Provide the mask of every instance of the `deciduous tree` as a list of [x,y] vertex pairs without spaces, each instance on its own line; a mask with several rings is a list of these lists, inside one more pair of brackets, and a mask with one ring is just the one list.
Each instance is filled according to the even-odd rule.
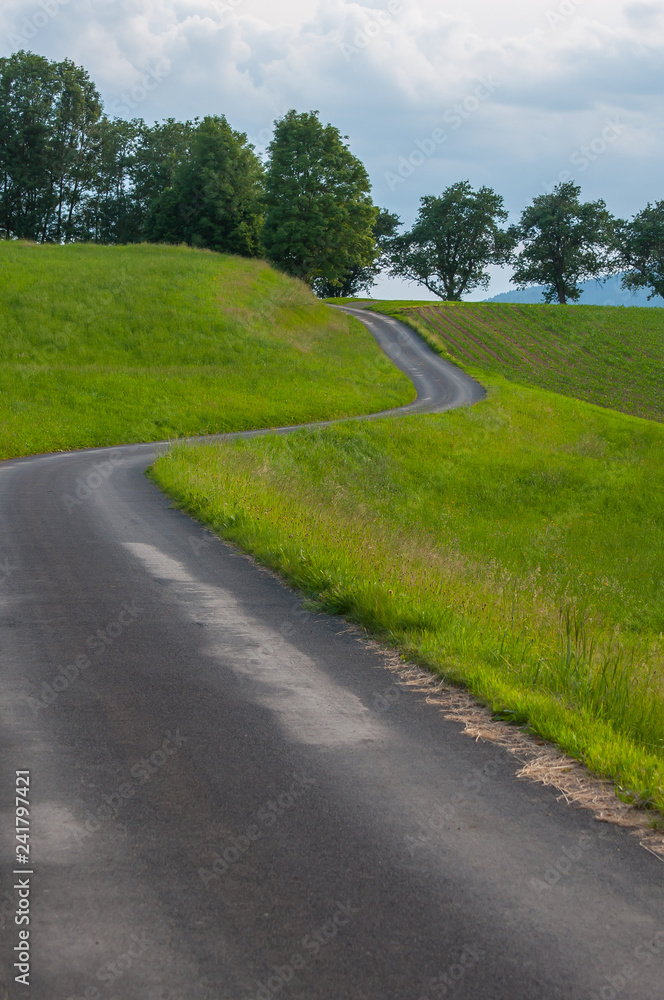
[[274,135],[268,148],[269,160],[266,177],[266,212],[262,240],[268,259],[286,272],[300,278],[312,287],[319,281],[338,288],[353,269],[369,267],[374,263],[376,251],[373,231],[378,209],[371,202],[369,177],[361,161],[351,153],[336,127],[321,124],[317,112],[301,113],[292,110],[276,123]]
[[537,196],[523,212],[519,225],[513,228],[514,239],[523,245],[516,258],[515,272],[511,280],[521,289],[534,284],[545,286],[544,301],[563,304],[580,299],[579,283],[592,278],[598,279],[615,270],[614,221],[603,200],[581,203],[579,199],[581,188],[571,181],[557,185],[551,193]]
[[0,226],[8,235],[36,240],[58,242],[76,238],[79,228],[79,213],[86,192],[95,175],[94,129],[102,113],[101,99],[86,71],[68,60],[53,62],[32,53],[22,51],[0,60]]
[[192,135],[189,152],[174,168],[171,183],[155,201],[145,228],[145,238],[156,242],[187,243],[192,246],[247,256],[258,255],[260,247],[259,239],[262,211],[263,168],[244,134],[233,130],[223,116],[205,117],[196,127]]
[[617,222],[615,243],[618,256],[618,265],[623,272],[623,287],[634,291],[643,288],[648,289],[650,299],[656,296],[664,296],[664,202],[660,201],[652,205],[650,203],[629,222]]
[[388,249],[391,239],[396,235],[400,222],[399,216],[384,209],[380,209],[373,226],[373,236],[375,244],[375,251],[373,263],[364,266],[354,265],[339,282],[333,283],[325,279],[320,279],[314,283],[314,289],[321,298],[338,297],[351,297],[359,295],[361,291],[369,292],[375,283],[377,277],[384,268],[388,261],[387,257]]
[[474,191],[467,180],[453,184],[444,190],[441,196],[426,196],[421,199],[419,212],[415,223],[409,231],[392,239],[389,247],[390,275],[417,282],[444,300],[457,301],[465,294],[479,287],[489,287],[488,265],[508,263],[512,243],[508,233],[500,227],[508,219],[502,197],[486,186]]

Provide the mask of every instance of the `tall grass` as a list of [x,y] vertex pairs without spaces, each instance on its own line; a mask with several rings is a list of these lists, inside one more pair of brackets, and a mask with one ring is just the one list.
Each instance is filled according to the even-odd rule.
[[457,413],[356,424],[202,448],[180,447],[158,461],[152,475],[187,510],[279,571],[324,609],[356,620],[412,658],[469,688],[503,716],[526,725],[588,763],[598,774],[611,775],[634,800],[664,808],[664,443],[664,427],[547,392],[515,386],[493,377],[488,402]]

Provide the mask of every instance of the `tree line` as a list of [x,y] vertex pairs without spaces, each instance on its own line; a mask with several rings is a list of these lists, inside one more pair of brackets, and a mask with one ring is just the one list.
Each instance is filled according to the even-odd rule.
[[486,186],[474,191],[467,181],[451,185],[439,196],[422,197],[417,219],[410,230],[391,239],[387,254],[390,274],[416,281],[444,300],[457,301],[473,289],[489,286],[489,265],[510,265],[515,269],[511,280],[520,290],[533,285],[544,285],[544,301],[565,304],[581,298],[580,283],[590,279],[602,280],[613,274],[621,274],[623,287],[630,290],[647,289],[651,298],[664,295],[664,201],[649,204],[629,221],[613,218],[603,200],[580,202],[581,187],[570,181],[558,184],[551,192],[538,196],[522,211],[519,223],[506,227],[507,215],[502,197]]
[[467,180],[450,185],[438,196],[423,196],[415,224],[404,233],[398,216],[373,204],[368,173],[337,128],[322,124],[317,113],[290,111],[278,120],[263,163],[244,133],[234,130],[223,115],[182,122],[170,119],[154,124],[105,116],[99,93],[84,68],[22,51],[0,60],[0,236],[46,242],[92,241],[106,244],[142,242],[185,244],[226,253],[262,257],[307,283],[322,297],[349,296],[370,290],[381,270],[419,283],[444,300],[457,301],[474,289],[489,286],[489,265],[513,266],[516,286],[544,284],[546,301],[577,301],[580,282],[622,272],[625,286],[664,295],[664,202],[649,205],[630,221],[613,219],[603,201],[581,203],[580,188],[570,181],[533,200],[516,225],[508,226],[503,198],[487,186],[474,191]]
[[0,235],[7,238],[59,243],[90,241],[108,244],[147,242],[179,244],[246,256],[264,256],[287,272],[305,281],[321,295],[333,294],[347,282],[363,287],[379,273],[382,235],[395,232],[398,218],[372,204],[368,174],[335,127],[321,123],[316,112],[289,112],[276,123],[266,165],[259,159],[244,133],[234,130],[223,115],[183,122],[170,119],[150,126],[140,119],[110,118],[104,114],[101,98],[86,70],[70,61],[55,62],[23,50],[0,60]]

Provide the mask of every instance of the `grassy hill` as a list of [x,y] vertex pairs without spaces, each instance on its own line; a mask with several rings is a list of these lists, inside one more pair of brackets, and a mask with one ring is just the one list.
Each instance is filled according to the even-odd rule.
[[370,304],[373,309],[397,317],[417,329],[437,351],[467,369],[499,374],[513,381],[550,390],[635,415],[664,421],[664,310],[622,307],[537,305],[486,303],[439,303],[380,302]]
[[412,400],[414,388],[385,358],[361,324],[322,305],[302,284],[274,271],[264,263],[178,247],[69,245],[59,246],[0,241],[0,458],[45,451],[171,438],[177,436],[292,423],[375,411]]
[[[664,337],[659,311],[523,306],[440,306],[384,303],[384,311],[407,317],[449,356],[464,363],[489,389],[488,399],[474,407],[445,414],[360,423],[202,448],[180,447],[158,461],[153,473],[157,481],[186,509],[301,587],[322,609],[345,614],[414,659],[447,678],[464,684],[502,716],[523,724],[616,781],[617,788],[642,805],[664,807],[664,425],[630,414],[643,409],[661,421],[664,404],[658,396]],[[598,397],[601,407],[584,399]]]

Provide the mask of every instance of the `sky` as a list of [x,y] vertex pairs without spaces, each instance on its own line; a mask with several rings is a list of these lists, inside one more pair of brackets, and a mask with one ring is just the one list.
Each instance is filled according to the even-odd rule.
[[[664,3],[617,0],[466,0],[461,4],[434,0],[383,0],[361,3],[330,0],[3,0],[0,12],[0,56],[23,48],[54,59],[69,58],[87,69],[100,90],[107,114],[152,120],[224,114],[234,128],[245,131],[260,152],[269,142],[273,120],[290,109],[319,111],[322,120],[336,125],[370,172],[375,203],[398,213],[406,226],[414,222],[422,195],[440,194],[447,185],[467,178],[475,188],[487,184],[503,196],[513,222],[532,199],[563,179],[580,183],[584,200],[604,199],[612,213],[627,218],[652,201],[664,199],[664,104]],[[430,297],[416,286],[382,278],[373,295]],[[511,289],[509,271],[495,269],[489,292],[477,292],[475,298]]]

